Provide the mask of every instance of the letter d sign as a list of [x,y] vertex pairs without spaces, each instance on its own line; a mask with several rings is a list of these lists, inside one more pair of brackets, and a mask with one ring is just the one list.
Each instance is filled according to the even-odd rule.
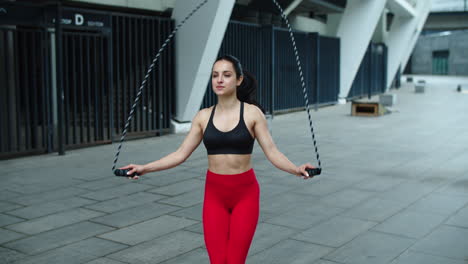
[[83,15],[79,14],[75,14],[75,25],[80,26],[84,24],[84,19]]

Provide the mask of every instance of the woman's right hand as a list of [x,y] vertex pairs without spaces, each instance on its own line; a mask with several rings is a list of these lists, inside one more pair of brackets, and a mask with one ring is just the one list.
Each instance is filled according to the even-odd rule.
[[146,170],[145,172],[144,167],[143,165],[132,164],[129,164],[129,165],[119,168],[122,169],[127,169],[129,170],[127,174],[130,175],[136,173],[136,175],[132,177],[130,176],[127,178],[132,179],[139,179],[139,176],[146,174]]

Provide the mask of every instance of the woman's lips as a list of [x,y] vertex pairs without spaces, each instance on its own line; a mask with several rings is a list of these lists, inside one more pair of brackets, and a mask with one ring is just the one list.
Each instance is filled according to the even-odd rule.
[[223,86],[216,86],[217,89],[223,89],[225,87]]

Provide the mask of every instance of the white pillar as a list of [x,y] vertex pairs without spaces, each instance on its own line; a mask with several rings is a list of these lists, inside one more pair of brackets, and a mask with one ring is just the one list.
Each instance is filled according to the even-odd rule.
[[349,0],[346,7],[337,30],[337,36],[341,39],[340,50],[341,61],[340,66],[340,91],[339,96],[341,102],[348,94],[370,41],[384,9],[387,0]]
[[410,42],[409,48],[405,50],[401,61],[401,67],[403,70],[406,66],[419,37],[422,30],[424,26],[431,9],[431,1],[422,1],[424,5],[423,10],[420,15],[418,19],[418,24]]
[[[223,39],[235,1],[236,0],[210,0],[182,26],[176,35],[176,110],[175,119],[179,122],[190,122],[198,111],[202,102],[211,73],[212,64],[214,63]],[[201,0],[177,0],[173,12],[172,16],[177,24],[199,4],[203,1]]]
[[386,88],[389,89],[389,88],[400,65],[401,65],[403,70],[416,43],[416,41],[421,31],[430,9],[431,1],[419,0],[415,8],[416,15],[413,17],[395,15],[388,37],[388,43],[387,41],[388,51],[387,80]]

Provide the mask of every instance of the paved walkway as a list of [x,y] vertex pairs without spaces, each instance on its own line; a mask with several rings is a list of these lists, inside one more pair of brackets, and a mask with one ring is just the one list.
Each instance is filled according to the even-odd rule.
[[[406,85],[396,92],[399,102],[391,109],[393,113],[378,117],[350,117],[350,104],[325,107],[313,113],[324,171],[322,176],[306,181],[278,170],[269,163],[256,143],[253,159],[261,189],[261,216],[247,263],[310,264],[362,263],[437,264],[459,264],[468,262],[468,94],[455,92],[457,83],[468,84],[468,79],[423,77],[427,80],[426,93],[416,94],[412,85]],[[204,177],[207,165],[205,149],[201,145],[186,163],[168,171],[145,176],[138,182],[112,176],[110,172],[116,144],[69,151],[64,157],[54,154],[0,161],[2,171],[0,189],[0,263],[91,263],[95,264],[144,263],[185,264],[208,263],[202,232],[201,217]],[[305,112],[276,116],[273,122],[273,136],[281,150],[296,164],[314,160],[314,156]],[[141,163],[157,159],[175,150],[185,135],[169,135],[163,137],[131,141],[125,144],[119,164],[130,162]]]

